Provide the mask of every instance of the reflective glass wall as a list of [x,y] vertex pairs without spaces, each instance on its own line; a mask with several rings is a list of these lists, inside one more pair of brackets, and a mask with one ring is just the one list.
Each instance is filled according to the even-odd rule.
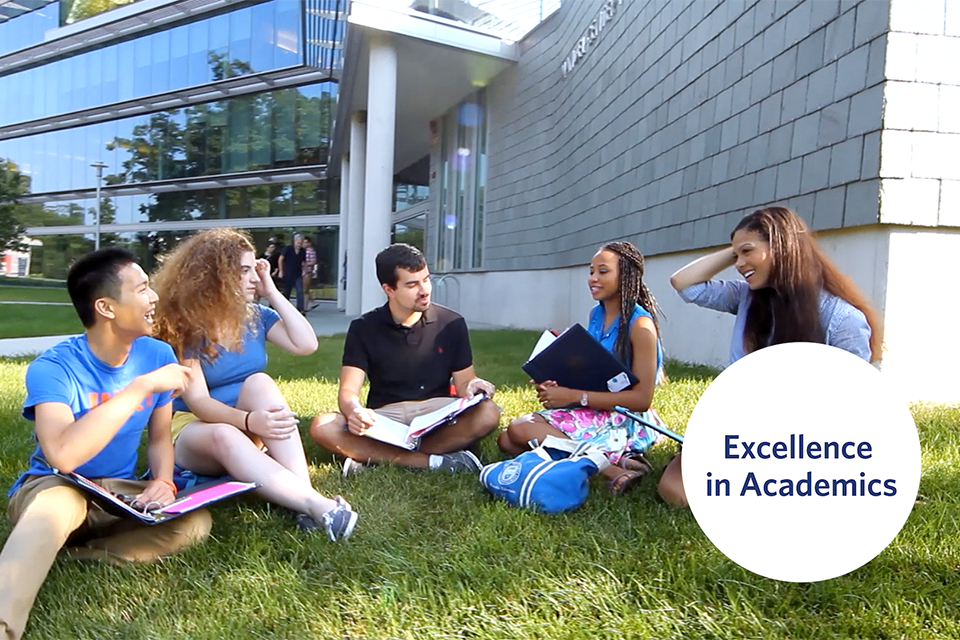
[[59,26],[59,2],[54,2],[38,9],[17,16],[0,23],[0,56],[43,42],[45,32]]
[[439,201],[439,214],[437,218],[437,271],[477,268],[482,266],[485,214],[485,191],[487,179],[486,134],[487,129],[486,96],[482,89],[443,117],[440,148]]
[[[104,196],[101,201],[101,224],[126,224],[146,222],[162,222],[196,220],[213,220],[318,215],[326,214],[328,197],[326,180],[299,182],[161,193],[116,197]],[[96,198],[88,198],[29,205],[23,209],[22,222],[26,227],[35,227],[94,224],[96,220]]]
[[105,184],[130,183],[322,164],[326,162],[331,120],[335,107],[336,83],[325,82],[299,87],[237,97],[226,100],[14,139],[0,141],[0,157],[12,160],[31,181],[31,192],[37,193],[96,187],[96,171],[89,165],[99,160],[107,165],[104,175]]
[[[335,297],[337,241],[337,227],[290,227],[278,226],[269,228],[247,229],[257,250],[257,255],[261,255],[270,241],[289,242],[295,233],[301,233],[311,238],[318,255],[317,277],[314,281],[315,297]],[[66,234],[34,237],[35,241],[41,243],[31,247],[30,276],[54,279],[65,279],[69,267],[75,260],[94,249],[95,241],[93,234]],[[113,234],[101,233],[101,247],[118,246],[131,250],[148,273],[158,267],[158,257],[170,251],[181,241],[196,232],[192,231],[137,231],[139,232]]]
[[[233,77],[303,64],[301,36],[302,25],[300,3],[292,0],[273,0],[139,37],[39,66],[0,77],[0,126],[6,125],[148,96]],[[1,27],[10,28],[38,11],[14,19]],[[0,31],[0,50],[6,44]],[[53,5],[42,11],[54,12]]]
[[306,64],[328,70],[331,76],[342,69],[342,44],[346,28],[346,10],[349,0],[305,0]]

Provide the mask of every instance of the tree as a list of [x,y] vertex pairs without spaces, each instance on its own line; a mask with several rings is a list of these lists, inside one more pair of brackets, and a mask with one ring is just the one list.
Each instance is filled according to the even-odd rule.
[[20,217],[21,206],[18,199],[28,193],[30,182],[28,177],[21,174],[16,164],[6,159],[0,159],[0,254],[10,251],[24,251],[25,247],[22,242],[25,230]]

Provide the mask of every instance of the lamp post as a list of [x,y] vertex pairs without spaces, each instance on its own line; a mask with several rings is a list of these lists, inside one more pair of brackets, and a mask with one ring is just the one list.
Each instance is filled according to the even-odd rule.
[[101,161],[96,162],[89,165],[97,170],[96,201],[95,243],[95,251],[100,248],[101,207],[101,186],[103,169],[107,167],[107,165]]

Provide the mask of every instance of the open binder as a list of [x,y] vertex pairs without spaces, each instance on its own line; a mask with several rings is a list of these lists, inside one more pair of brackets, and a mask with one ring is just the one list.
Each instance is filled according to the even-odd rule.
[[452,398],[449,404],[435,411],[418,416],[408,425],[376,413],[376,422],[365,431],[363,435],[397,446],[412,450],[416,449],[422,437],[431,431],[454,420],[461,414],[486,399],[487,395],[481,392],[469,398]]
[[97,502],[108,512],[120,516],[131,516],[147,524],[158,524],[227,498],[259,487],[258,483],[247,483],[236,481],[221,482],[184,494],[167,506],[155,509],[142,510],[134,508],[131,504],[134,497],[115,494],[89,479],[74,472],[64,473],[52,468],[55,475],[92,494]]

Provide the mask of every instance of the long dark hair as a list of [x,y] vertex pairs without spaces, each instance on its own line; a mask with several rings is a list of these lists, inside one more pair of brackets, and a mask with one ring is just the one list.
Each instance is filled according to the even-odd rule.
[[825,328],[821,324],[819,296],[822,289],[841,298],[864,313],[871,328],[870,343],[873,359],[879,358],[881,350],[881,330],[878,316],[851,279],[842,273],[825,255],[817,244],[813,233],[796,213],[784,207],[769,207],[755,211],[742,219],[731,234],[731,239],[738,230],[754,231],[770,244],[771,272],[766,287],[753,291],[746,318],[743,342],[744,352],[749,353],[769,345],[793,342],[825,342]]
[[611,251],[619,256],[620,318],[614,352],[620,361],[626,365],[631,364],[632,352],[629,325],[635,303],[639,304],[651,315],[657,331],[658,341],[660,332],[658,317],[662,312],[654,297],[643,281],[644,265],[644,256],[632,243],[619,241],[605,244],[601,249]]

